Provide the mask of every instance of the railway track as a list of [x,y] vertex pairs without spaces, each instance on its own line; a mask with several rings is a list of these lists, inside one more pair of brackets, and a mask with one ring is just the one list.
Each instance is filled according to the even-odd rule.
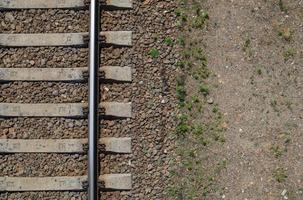
[[50,33],[28,34],[6,34],[0,33],[0,48],[47,47],[77,47],[90,49],[90,66],[85,66],[73,69],[71,65],[64,68],[54,68],[50,66],[45,68],[6,68],[0,65],[0,82],[4,83],[11,82],[69,82],[73,83],[84,82],[89,85],[89,98],[87,103],[62,103],[58,104],[44,103],[33,104],[15,103],[0,103],[0,118],[62,118],[89,119],[89,132],[87,138],[79,139],[0,139],[0,154],[28,153],[63,154],[88,154],[88,176],[37,177],[22,177],[10,176],[0,177],[0,192],[52,191],[88,191],[88,197],[92,200],[99,199],[99,190],[130,190],[132,186],[131,174],[104,174],[99,171],[98,160],[100,152],[120,154],[131,154],[131,138],[98,137],[99,123],[99,118],[132,118],[131,103],[113,102],[99,102],[99,81],[124,83],[132,81],[131,67],[125,66],[104,66],[99,64],[100,55],[99,46],[132,46],[132,33],[128,31],[100,31],[99,6],[103,9],[132,9],[132,0],[109,0],[98,2],[94,0],[62,0],[58,1],[48,0],[33,0],[29,1],[19,0],[0,0],[0,12],[5,12],[11,10],[34,9],[86,9],[90,7],[91,15],[90,21],[91,27],[89,32],[81,33]]

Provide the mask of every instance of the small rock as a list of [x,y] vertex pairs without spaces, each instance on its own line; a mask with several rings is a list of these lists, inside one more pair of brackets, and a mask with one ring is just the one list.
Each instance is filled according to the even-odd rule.
[[31,60],[30,63],[32,65],[36,64],[35,63],[35,61]]
[[4,84],[0,87],[3,89],[9,88],[9,84]]
[[68,123],[69,128],[73,128],[74,126],[73,122],[69,122],[71,123]]
[[109,88],[105,87],[104,86],[104,90],[108,92],[109,90]]
[[285,196],[287,192],[287,191],[288,190],[284,189],[281,194],[283,196]]
[[22,29],[20,25],[16,25],[16,27],[15,27],[17,32],[21,32]]
[[5,129],[1,132],[5,135],[10,131],[7,129]]
[[59,91],[57,90],[56,90],[52,92],[53,96],[58,96],[59,95]]
[[7,139],[7,135],[2,135],[1,137],[0,135],[0,139]]
[[214,102],[213,98],[209,98],[208,100],[207,98],[207,103],[211,104],[215,103]]
[[14,17],[11,13],[7,12],[5,15],[5,20],[13,22],[11,21],[14,21],[15,18]]

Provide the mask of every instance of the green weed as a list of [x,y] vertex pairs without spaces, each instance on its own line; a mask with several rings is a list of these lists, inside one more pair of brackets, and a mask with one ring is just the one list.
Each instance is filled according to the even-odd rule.
[[174,42],[172,38],[168,37],[166,39],[165,37],[165,41],[164,39],[165,44],[169,46],[173,46]]
[[282,168],[280,168],[276,169],[273,173],[273,176],[276,181],[280,183],[285,182],[288,176],[287,177],[286,170]]
[[209,16],[207,12],[205,11],[203,11],[198,8],[196,12],[196,15],[192,23],[192,27],[195,28],[203,28],[206,22],[209,18]]
[[284,61],[287,61],[294,58],[296,53],[296,51],[292,48],[288,49],[283,53],[284,59]]
[[279,7],[282,12],[287,12],[287,10],[288,10],[283,1],[284,0],[279,0]]
[[274,154],[275,158],[278,158],[282,156],[284,151],[286,151],[282,149],[278,146],[276,145],[271,147],[271,152]]
[[199,89],[200,92],[205,96],[209,95],[209,92],[210,90],[208,86],[204,84],[200,84]]
[[160,54],[158,49],[154,48],[153,48],[149,51],[149,55],[153,58],[157,58]]
[[291,28],[285,28],[280,31],[279,32],[279,36],[283,38],[283,39],[287,41],[291,41],[293,34],[293,32],[289,29]]

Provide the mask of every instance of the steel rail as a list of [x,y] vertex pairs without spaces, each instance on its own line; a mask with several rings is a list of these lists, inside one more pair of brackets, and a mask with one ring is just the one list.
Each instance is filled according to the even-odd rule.
[[90,31],[89,54],[89,114],[88,118],[89,122],[89,134],[88,138],[89,143],[88,152],[88,196],[89,200],[99,200],[98,181],[99,174],[98,149],[99,123],[98,111],[99,99],[99,84],[98,77],[100,57],[99,37],[100,31],[100,15],[99,0],[91,0],[90,9]]

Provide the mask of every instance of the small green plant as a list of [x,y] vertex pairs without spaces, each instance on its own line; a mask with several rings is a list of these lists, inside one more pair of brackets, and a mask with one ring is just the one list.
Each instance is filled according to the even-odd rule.
[[189,50],[184,50],[183,53],[184,58],[188,59],[191,58],[192,54],[193,53]]
[[197,15],[193,21],[193,25],[192,23],[193,28],[203,28],[203,27],[205,23],[209,18],[209,16],[207,12],[205,11],[203,11],[198,8],[196,12]]
[[160,54],[158,49],[154,48],[153,48],[149,51],[149,55],[153,58],[157,58]]
[[282,12],[287,12],[287,9],[283,1],[284,0],[279,0],[279,7]]
[[178,125],[176,129],[177,134],[180,135],[184,135],[190,130],[190,126],[188,124],[188,116],[184,114],[183,114],[179,116],[179,121]]
[[250,38],[247,38],[244,43],[243,50],[246,51],[249,47],[250,49],[251,43],[251,42]]
[[208,86],[204,84],[200,84],[199,89],[200,92],[205,96],[209,95],[209,87]]
[[292,48],[291,48],[287,50],[283,53],[284,59],[284,61],[289,61],[287,60],[293,59],[296,53],[296,51]]
[[199,96],[192,96],[192,102],[195,103],[199,103],[200,101],[198,97]]
[[291,142],[291,133],[289,132],[285,132],[283,135],[284,140],[284,144],[287,145]]
[[185,62],[183,61],[178,61],[176,64],[176,66],[182,69],[186,68],[185,67]]
[[186,45],[185,40],[184,36],[180,36],[178,39],[179,45],[183,47],[185,47],[185,43]]
[[166,37],[164,41],[166,45],[171,46],[173,46],[174,42],[172,38],[168,37]]
[[182,124],[184,123],[180,124],[177,126],[177,132],[179,135],[183,135],[189,131],[190,129],[190,127],[186,124]]
[[283,39],[287,41],[291,41],[293,33],[292,32],[290,29],[291,28],[285,28],[279,31],[279,36],[283,38]]
[[276,99],[272,99],[270,103],[270,104],[275,112],[279,112],[277,100]]
[[258,65],[256,68],[256,71],[258,75],[262,75],[262,66]]
[[251,43],[251,39],[250,38],[246,38],[246,39],[243,46],[242,50],[247,53],[250,58],[253,54]]
[[195,59],[205,62],[207,61],[207,59],[204,53],[202,48],[192,48],[192,55]]
[[292,107],[292,101],[289,99],[288,98],[285,102],[287,108],[291,111],[293,110]]
[[280,183],[285,182],[288,176],[287,177],[286,170],[282,168],[280,168],[276,169],[273,173],[273,176],[276,181]]
[[215,105],[212,110],[213,113],[218,113],[219,109],[217,105]]
[[178,189],[176,186],[169,186],[168,189],[168,194],[173,197],[175,197],[175,198],[179,196],[181,191],[179,187]]
[[215,170],[217,172],[215,173],[219,173],[223,170],[227,168],[227,160],[224,159],[222,160],[218,163],[217,162],[217,166]]
[[282,149],[278,146],[276,145],[271,147],[271,152],[274,154],[275,158],[278,158],[282,156],[284,151],[286,151]]
[[176,94],[177,98],[179,101],[179,105],[182,107],[184,107],[185,103],[186,93],[186,91],[183,85],[177,85],[176,90]]
[[198,135],[199,136],[203,134],[205,130],[204,126],[200,125],[195,125],[193,128],[193,134]]
[[183,76],[179,76],[178,78],[177,76],[176,90],[176,94],[178,101],[179,99],[179,104],[182,104],[184,107],[186,95],[185,85],[185,81]]
[[186,106],[189,111],[191,111],[193,107],[193,106],[192,102],[187,102]]
[[182,15],[182,10],[180,9],[176,9],[175,12],[176,16],[179,17]]

